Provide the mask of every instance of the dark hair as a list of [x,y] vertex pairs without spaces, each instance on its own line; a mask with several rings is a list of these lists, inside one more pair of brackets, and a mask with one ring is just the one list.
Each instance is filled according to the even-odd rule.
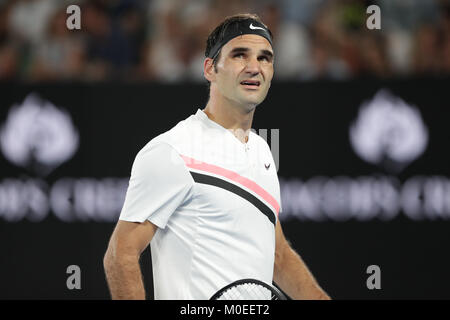
[[[249,20],[254,20],[258,22],[264,26],[268,31],[271,37],[273,36],[269,28],[265,25],[257,14],[242,13],[234,15],[228,17],[213,30],[208,37],[206,42],[205,57],[208,57],[212,48],[219,42],[223,40],[225,35],[228,28],[232,27],[238,23],[242,21]],[[217,73],[217,63],[220,59],[221,53],[221,48],[218,53],[213,60],[214,69]],[[207,79],[209,91],[210,83]]]

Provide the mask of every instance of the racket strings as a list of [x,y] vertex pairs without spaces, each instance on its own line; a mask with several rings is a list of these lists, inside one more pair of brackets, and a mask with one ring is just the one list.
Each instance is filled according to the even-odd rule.
[[237,285],[231,287],[222,294],[217,300],[278,300],[278,297],[276,296],[267,288],[258,284],[252,283],[246,283]]

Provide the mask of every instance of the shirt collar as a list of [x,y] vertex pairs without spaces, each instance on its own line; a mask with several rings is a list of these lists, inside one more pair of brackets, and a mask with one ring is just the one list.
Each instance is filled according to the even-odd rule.
[[223,130],[232,136],[235,140],[244,145],[248,145],[249,144],[251,139],[252,131],[250,130],[248,139],[247,143],[243,143],[229,130],[225,128],[216,122],[210,119],[204,111],[200,109],[198,109],[195,115],[201,121],[210,127],[218,128],[221,130]]

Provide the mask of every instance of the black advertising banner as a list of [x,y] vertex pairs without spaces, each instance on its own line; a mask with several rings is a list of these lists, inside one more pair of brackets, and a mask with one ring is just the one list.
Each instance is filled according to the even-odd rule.
[[[255,131],[266,139],[272,150],[280,179],[282,211],[280,217],[286,237],[300,254],[324,290],[337,299],[448,299],[450,259],[447,253],[450,242],[450,153],[448,149],[450,109],[449,79],[428,78],[382,82],[373,80],[342,82],[274,83],[265,102],[257,107],[253,124]],[[64,84],[26,85],[3,83],[0,87],[0,256],[0,299],[109,299],[102,263],[109,238],[122,207],[132,163],[137,152],[151,139],[205,106],[208,92],[204,85],[117,84],[98,84],[68,83]],[[152,277],[150,255],[147,249],[141,260],[148,296],[152,297]]]

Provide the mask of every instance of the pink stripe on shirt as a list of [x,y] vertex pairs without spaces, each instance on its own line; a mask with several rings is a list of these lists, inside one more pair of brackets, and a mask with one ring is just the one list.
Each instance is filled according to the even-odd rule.
[[215,165],[210,164],[182,155],[181,155],[186,165],[190,168],[207,172],[219,175],[240,184],[245,187],[251,190],[262,198],[274,208],[278,217],[280,207],[277,201],[265,190],[253,181],[240,175],[237,173],[220,167]]

